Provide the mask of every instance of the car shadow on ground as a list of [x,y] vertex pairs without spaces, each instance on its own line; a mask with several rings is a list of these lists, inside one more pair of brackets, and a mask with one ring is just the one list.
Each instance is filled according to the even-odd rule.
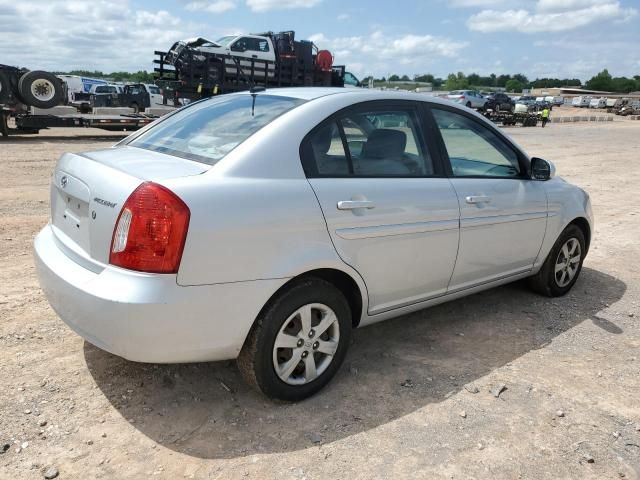
[[84,353],[88,368],[100,389],[121,415],[146,436],[170,449],[201,458],[230,458],[258,453],[281,452],[304,449],[314,444],[331,442],[387,423],[432,403],[441,401],[494,370],[533,350],[542,348],[558,335],[587,320],[602,328],[605,335],[621,333],[619,327],[597,315],[599,311],[621,298],[627,287],[621,280],[587,267],[569,296],[556,299],[544,298],[530,292],[523,282],[501,287],[355,331],[353,343],[344,365],[331,383],[316,396],[296,404],[273,403],[244,385],[234,362],[175,365],[157,365],[133,363],[105,352],[85,342]]

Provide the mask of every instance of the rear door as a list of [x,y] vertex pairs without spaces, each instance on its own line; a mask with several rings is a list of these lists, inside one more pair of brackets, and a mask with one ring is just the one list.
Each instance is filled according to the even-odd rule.
[[459,290],[531,270],[540,250],[545,233],[547,216],[547,199],[543,183],[529,178],[527,161],[504,137],[472,115],[443,106],[430,108],[442,140],[441,147],[451,181],[457,194],[460,208],[460,245],[456,265],[448,291]]
[[374,314],[444,294],[454,267],[458,245],[459,210],[455,191],[427,147],[418,102],[393,102],[381,101],[364,103],[342,111],[322,123],[304,139],[301,150],[305,171],[320,203],[331,238],[340,257],[360,273],[366,284],[369,297],[369,313]]

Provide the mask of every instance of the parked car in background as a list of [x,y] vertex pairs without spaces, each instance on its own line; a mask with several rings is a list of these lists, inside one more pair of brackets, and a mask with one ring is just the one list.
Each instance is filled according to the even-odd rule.
[[[50,220],[33,241],[39,281],[52,307],[71,328],[100,348],[134,361],[169,363],[238,359],[238,367],[248,382],[269,397],[293,401],[308,397],[321,389],[336,374],[348,350],[353,329],[527,277],[536,291],[548,296],[564,296],[576,282],[590,244],[593,218],[588,193],[557,177],[551,162],[530,157],[487,118],[447,101],[406,92],[334,88],[291,88],[223,95],[188,105],[108,149],[61,156],[52,175]],[[432,139],[443,148],[430,148]]]
[[485,109],[491,109],[495,111],[503,111],[512,112],[515,105],[515,101],[505,93],[495,92],[486,97]]
[[600,98],[592,98],[589,103],[589,108],[606,108],[606,98],[602,97]]
[[524,105],[526,106],[528,111],[534,111],[538,109],[538,105],[537,105],[535,97],[529,96],[521,96],[516,102],[516,104]]
[[535,100],[535,106],[536,104],[538,110],[542,110],[546,108],[550,110],[554,109],[553,108],[553,104],[544,97],[537,97]]
[[470,108],[484,109],[487,102],[487,99],[478,92],[473,90],[457,90],[449,93],[446,97],[450,100]]
[[564,104],[564,97],[560,96],[547,96],[543,99],[548,102],[552,105],[555,106],[560,106]]
[[589,107],[591,99],[591,97],[589,96],[578,96],[573,98],[572,102],[572,106],[574,107],[578,107],[583,108]]

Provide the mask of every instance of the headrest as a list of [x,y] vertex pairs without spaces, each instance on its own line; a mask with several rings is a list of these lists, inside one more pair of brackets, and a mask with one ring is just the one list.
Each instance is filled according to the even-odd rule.
[[317,131],[312,138],[311,142],[314,152],[314,153],[325,154],[329,151],[332,142],[334,125],[330,124]]
[[399,158],[404,154],[407,140],[406,134],[402,131],[390,129],[377,129],[372,131],[363,147],[363,157],[368,158],[380,159],[391,158]]

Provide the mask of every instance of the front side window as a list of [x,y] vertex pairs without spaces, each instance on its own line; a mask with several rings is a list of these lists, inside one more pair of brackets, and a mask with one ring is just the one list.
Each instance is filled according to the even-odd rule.
[[421,145],[420,129],[417,114],[411,109],[377,109],[369,111],[365,110],[344,114],[318,128],[306,141],[307,146],[302,146],[306,173],[311,176],[396,177],[416,177],[431,176],[434,172],[431,158]]
[[184,108],[132,140],[128,145],[159,152],[207,164],[214,165],[238,145],[279,116],[305,102],[299,99],[287,97],[264,95],[257,95],[253,107],[251,95],[225,95]]
[[454,177],[519,177],[521,173],[517,154],[506,143],[487,127],[463,115],[450,111],[433,108],[432,112],[446,148]]

